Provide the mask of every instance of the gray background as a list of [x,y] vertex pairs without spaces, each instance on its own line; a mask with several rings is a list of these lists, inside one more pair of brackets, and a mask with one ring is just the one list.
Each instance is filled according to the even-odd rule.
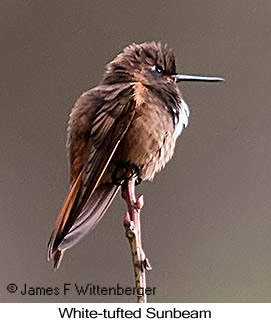
[[185,73],[223,76],[227,81],[223,84],[180,84],[183,94],[191,109],[190,124],[179,140],[174,158],[152,183],[145,183],[137,189],[145,195],[146,204],[143,213],[143,243],[154,269],[147,276],[148,285],[156,287],[156,295],[148,299],[153,302],[271,302],[271,169],[270,132],[271,110],[270,71],[271,57],[271,1],[217,1],[213,0],[153,1],[2,1],[0,3],[0,59],[1,65],[0,82],[1,104],[0,135],[0,203],[1,216],[0,237],[0,300],[18,302],[131,302],[136,299],[131,296],[113,297],[77,296],[74,290],[66,296],[23,296],[18,292],[10,295],[5,288],[10,283],[16,283],[20,290],[25,282],[29,286],[47,286],[63,288],[63,283],[96,284],[103,286],[133,286],[133,274],[128,244],[125,238],[122,223],[125,210],[124,202],[118,197],[96,230],[67,253],[59,271],[54,273],[46,259],[46,244],[68,189],[68,170],[65,145],[68,115],[75,100],[84,91],[98,84],[106,64],[129,43],[150,40],[161,40],[173,47],[176,55],[178,71]]

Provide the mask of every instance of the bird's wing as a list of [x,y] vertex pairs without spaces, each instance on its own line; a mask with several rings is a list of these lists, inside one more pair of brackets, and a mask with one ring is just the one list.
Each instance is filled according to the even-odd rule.
[[[73,174],[70,192],[58,217],[56,227],[51,236],[48,247],[48,253],[49,259],[57,251],[58,247],[65,238],[69,231],[73,230],[73,226],[77,226],[80,216],[84,214],[87,207],[86,203],[91,203],[91,198],[98,186],[105,171],[121,140],[125,134],[133,118],[135,109],[135,103],[132,96],[132,86],[123,85],[115,86],[99,86],[88,92],[89,105],[85,105],[84,110],[79,113],[81,119],[87,119],[89,123],[86,127],[85,133],[78,135],[79,141],[85,141],[85,145],[75,145],[80,152],[80,147],[83,147],[84,153],[87,151],[86,157],[82,158],[82,166],[78,167],[78,159],[76,155],[76,149],[71,148],[71,158],[76,168],[76,173]],[[78,130],[71,127],[70,132],[74,133]],[[104,208],[108,207],[108,202],[105,202]],[[106,189],[113,195],[112,190]],[[75,112],[73,117],[78,118]],[[73,173],[73,165],[71,165],[71,170]],[[76,108],[80,111],[80,106]],[[100,210],[100,214],[105,213]],[[90,217],[95,214],[89,214]],[[108,200],[108,197],[103,199]]]

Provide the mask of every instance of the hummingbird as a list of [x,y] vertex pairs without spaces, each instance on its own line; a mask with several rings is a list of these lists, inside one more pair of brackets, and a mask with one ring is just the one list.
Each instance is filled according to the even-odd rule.
[[76,244],[90,231],[98,224],[122,186],[126,171],[130,170],[137,175],[138,182],[152,180],[155,174],[161,170],[172,157],[177,139],[188,125],[189,119],[189,108],[183,98],[177,83],[184,81],[193,81],[214,82],[223,81],[223,78],[186,75],[176,73],[175,58],[173,51],[167,44],[152,41],[139,44],[134,43],[128,46],[107,65],[102,80],[99,85],[83,93],[76,101],[70,114],[67,132],[67,147],[69,152],[70,174],[70,191],[59,214],[48,244],[48,259],[53,261],[53,267],[57,270],[62,259],[64,252]]

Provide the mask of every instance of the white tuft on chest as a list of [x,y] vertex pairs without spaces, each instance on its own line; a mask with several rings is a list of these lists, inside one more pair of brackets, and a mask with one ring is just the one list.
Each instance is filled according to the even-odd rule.
[[182,98],[178,106],[178,118],[176,115],[174,122],[175,126],[173,136],[176,140],[178,136],[179,137],[183,130],[183,129],[187,127],[189,121],[189,117],[190,113],[189,108],[185,101]]

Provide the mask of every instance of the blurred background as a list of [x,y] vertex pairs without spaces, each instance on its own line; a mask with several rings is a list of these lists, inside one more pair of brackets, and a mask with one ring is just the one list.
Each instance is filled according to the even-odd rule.
[[[145,194],[145,205],[142,215],[143,245],[154,270],[146,274],[148,286],[156,288],[156,294],[148,298],[150,302],[271,302],[271,146],[270,141],[271,103],[270,79],[271,49],[271,2],[262,0],[218,1],[213,0],[153,1],[23,1],[1,0],[0,5],[0,61],[1,65],[0,82],[1,107],[0,132],[0,302],[135,302],[134,296],[79,296],[74,289],[65,296],[62,291],[64,283],[83,285],[92,284],[106,287],[135,285],[129,247],[123,228],[123,217],[126,209],[124,202],[119,196],[97,228],[77,245],[66,253],[60,271],[54,272],[46,259],[46,246],[57,215],[67,194],[69,174],[65,145],[67,120],[73,103],[82,92],[97,85],[100,81],[106,64],[130,43],[157,40],[168,43],[174,50],[179,73],[220,76],[227,80],[223,84],[197,83],[180,84],[182,93],[191,110],[190,124],[178,141],[174,158],[152,183],[145,183],[137,188],[137,193]],[[25,284],[29,287],[59,287],[60,295],[38,296],[19,294]],[[6,286],[14,282],[19,289],[14,293],[9,293]]]

